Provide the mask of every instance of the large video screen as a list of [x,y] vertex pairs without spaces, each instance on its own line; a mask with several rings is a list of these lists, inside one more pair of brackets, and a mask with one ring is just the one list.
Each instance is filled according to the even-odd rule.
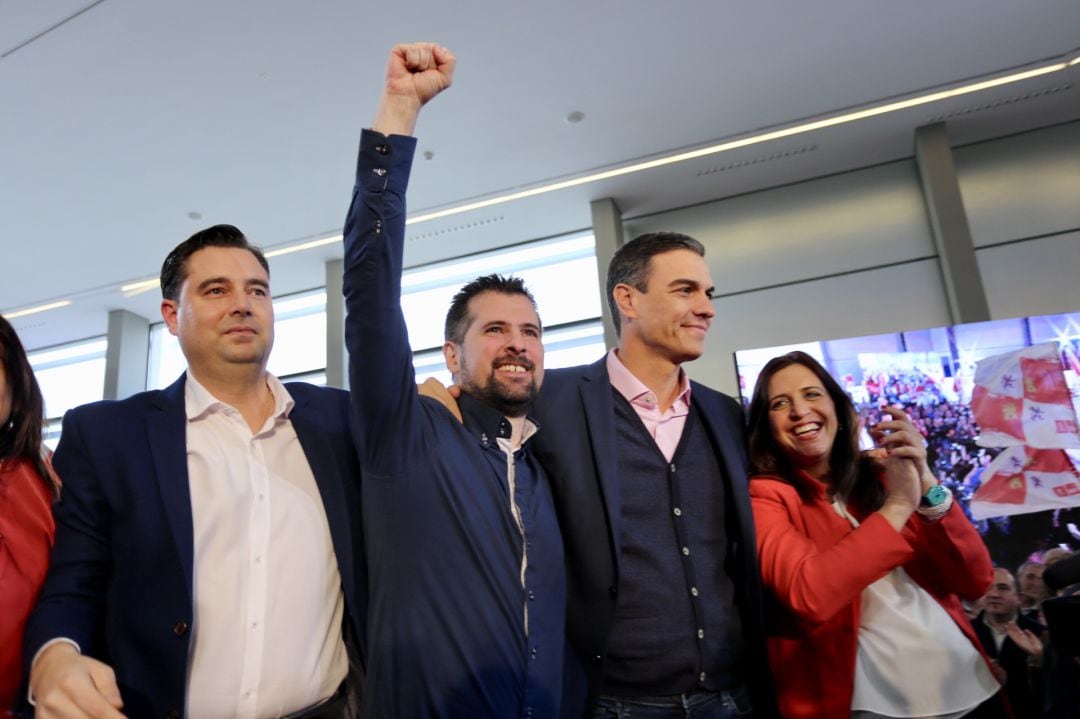
[[[971,407],[978,361],[1046,343],[1056,343],[1062,372],[1074,406],[1080,409],[1080,312],[1075,312],[934,328],[745,350],[735,353],[743,404],[748,403],[761,368],[770,358],[799,349],[818,359],[851,396],[859,412],[864,432],[864,447],[873,446],[866,428],[881,419],[883,407],[894,403],[905,408],[927,440],[928,462],[940,481],[951,489],[968,516],[972,518],[972,498],[985,478],[985,470],[1000,453],[1024,449],[984,446],[978,442],[980,429]],[[1055,546],[1080,549],[1080,496],[1069,497],[1056,509],[973,519],[997,563],[1014,570],[1030,556]],[[1074,472],[1079,453],[1068,451],[1069,472]]]

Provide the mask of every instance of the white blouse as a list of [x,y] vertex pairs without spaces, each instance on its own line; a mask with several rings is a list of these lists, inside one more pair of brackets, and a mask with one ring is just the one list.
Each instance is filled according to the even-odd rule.
[[[937,600],[911,579],[902,567],[897,567],[862,592],[852,711],[857,715],[860,711],[891,717],[938,717],[951,719],[968,713],[999,690],[999,685],[979,652]],[[834,503],[835,510],[857,527],[858,523],[840,503]]]

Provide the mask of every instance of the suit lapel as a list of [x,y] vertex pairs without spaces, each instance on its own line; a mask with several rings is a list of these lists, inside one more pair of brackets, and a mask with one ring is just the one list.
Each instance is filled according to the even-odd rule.
[[593,449],[594,468],[609,521],[609,527],[615,558],[620,556],[620,534],[621,500],[618,479],[618,459],[616,446],[615,413],[611,386],[606,367],[606,354],[583,373],[580,388],[580,396]]
[[152,405],[146,421],[148,439],[155,476],[166,512],[166,520],[173,536],[184,572],[189,601],[193,601],[193,524],[186,451],[185,374],[169,387],[149,399]]
[[343,585],[349,587],[353,585],[354,565],[350,523],[343,483],[350,478],[341,477],[341,471],[336,461],[337,453],[328,440],[328,435],[320,425],[318,408],[314,407],[306,393],[299,392],[291,383],[288,388],[295,403],[289,417],[313,474],[322,500]]

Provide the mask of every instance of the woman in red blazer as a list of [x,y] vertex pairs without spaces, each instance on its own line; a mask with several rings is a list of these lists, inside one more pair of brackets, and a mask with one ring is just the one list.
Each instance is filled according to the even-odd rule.
[[44,581],[55,530],[50,505],[59,489],[42,446],[44,419],[42,396],[20,341],[10,324],[0,316],[0,719],[11,716],[21,680],[23,628]]
[[822,366],[806,353],[794,352],[771,360],[761,372],[749,410],[749,454],[755,476],[750,485],[762,579],[774,598],[768,649],[783,715],[788,718],[996,716],[1004,709],[993,697],[1000,689],[957,598],[978,599],[993,578],[990,557],[978,533],[928,469],[923,439],[901,408],[887,408],[891,419],[872,427],[880,458],[860,456],[858,416],[848,396]]

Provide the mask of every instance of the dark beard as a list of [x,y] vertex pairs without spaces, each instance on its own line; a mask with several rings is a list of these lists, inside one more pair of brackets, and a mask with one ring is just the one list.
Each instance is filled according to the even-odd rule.
[[523,392],[510,393],[500,386],[493,373],[482,385],[471,383],[462,385],[462,389],[477,399],[497,410],[505,416],[514,418],[526,415],[538,392],[538,388],[534,377]]

